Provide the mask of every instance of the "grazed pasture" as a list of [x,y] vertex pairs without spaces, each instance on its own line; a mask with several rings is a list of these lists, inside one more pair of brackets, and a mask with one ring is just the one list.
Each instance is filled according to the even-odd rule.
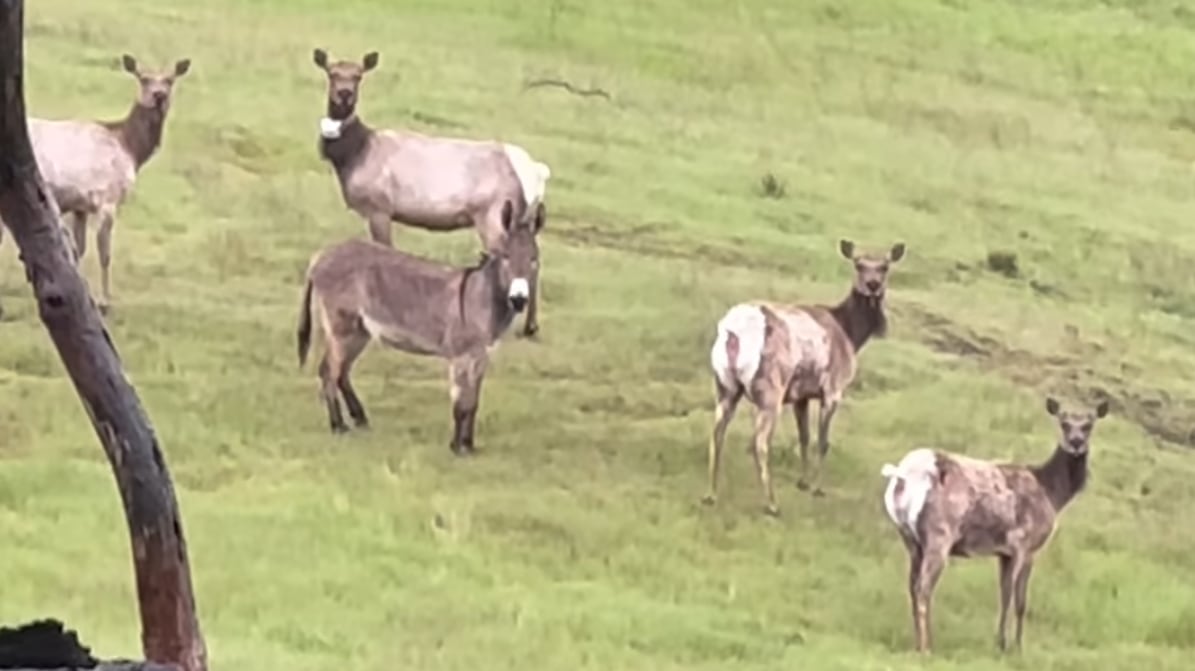
[[[1195,569],[1190,558],[1195,399],[1192,172],[1195,155],[1195,15],[1174,2],[722,1],[246,0],[40,0],[27,6],[29,108],[39,116],[120,118],[135,91],[117,66],[124,51],[148,63],[193,62],[174,98],[162,148],[141,175],[114,234],[112,335],[157,427],[179,487],[212,668],[611,669],[1183,669],[1195,643]],[[303,270],[316,248],[363,232],[315,149],[327,85],[310,60],[315,46],[340,54],[383,53],[362,94],[361,110],[373,124],[512,141],[549,165],[540,343],[511,338],[494,356],[477,421],[478,458],[461,461],[449,452],[442,363],[370,348],[353,381],[370,405],[371,432],[329,437],[312,370],[297,371],[292,341]],[[110,471],[35,314],[9,239],[0,250],[0,622],[54,614],[78,629],[99,655],[135,655],[138,648],[127,541]],[[1090,488],[1064,513],[1060,530],[1035,566],[1024,656],[1001,661],[994,652],[995,566],[979,561],[952,564],[936,593],[934,661],[912,655],[903,548],[882,511],[880,466],[923,444],[986,458],[1039,460],[1055,438],[1043,394],[1090,401],[1100,389],[1115,399],[1092,444]],[[910,249],[889,287],[890,336],[862,352],[860,374],[837,414],[821,500],[797,492],[793,421],[780,421],[771,464],[785,509],[775,521],[760,515],[745,412],[730,428],[718,508],[701,507],[713,399],[707,363],[714,322],[727,306],[751,296],[834,302],[851,275],[834,249],[839,236],[873,247],[903,239]],[[398,228],[398,245],[462,264],[476,260],[476,238],[466,231],[442,236]],[[610,92],[610,99],[523,86],[526,79],[557,78]],[[100,274],[90,253],[83,267],[93,288]]]

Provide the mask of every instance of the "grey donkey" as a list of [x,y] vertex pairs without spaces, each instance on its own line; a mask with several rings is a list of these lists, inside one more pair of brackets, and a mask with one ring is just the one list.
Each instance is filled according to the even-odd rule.
[[513,205],[508,202],[502,209],[502,224],[506,233],[497,249],[486,252],[478,266],[463,268],[444,265],[368,240],[354,239],[328,247],[314,256],[308,270],[296,335],[300,365],[305,364],[311,340],[313,316],[318,323],[327,346],[318,370],[332,433],[348,431],[338,400],[339,391],[357,427],[369,425],[364,408],[349,379],[353,364],[372,339],[404,352],[448,359],[454,431],[450,447],[459,457],[474,452],[474,426],[484,376],[492,350],[530,300],[530,281],[539,263],[537,237],[545,222],[545,207],[539,203],[533,222],[515,222]]
[[908,452],[896,466],[885,464],[881,473],[889,480],[884,494],[884,505],[908,552],[910,560],[908,582],[917,651],[929,652],[931,637],[931,606],[934,591],[949,557],[996,556],[999,561],[1000,608],[996,643],[1002,651],[1009,646],[1006,634],[1009,606],[1015,606],[1015,645],[1020,648],[1028,598],[1028,586],[1036,555],[1045,547],[1055,531],[1058,516],[1086,485],[1091,434],[1096,421],[1106,416],[1110,408],[1106,399],[1091,410],[1063,410],[1055,398],[1046,398],[1046,411],[1057,420],[1059,434],[1053,454],[1043,463],[1036,465],[991,462],[925,447]]
[[[378,66],[378,52],[367,53],[360,62],[330,61],[324,49],[314,49],[313,61],[327,76],[327,116],[321,120],[320,154],[333,167],[346,205],[366,220],[372,239],[391,246],[391,222],[432,231],[452,231],[473,227],[486,250],[497,250],[504,234],[503,207],[511,204],[516,222],[526,222],[543,202],[550,171],[546,164],[533,160],[523,148],[509,143],[428,136],[407,130],[373,129],[362,121],[356,111],[364,75]],[[538,271],[530,277],[531,296],[524,322],[524,334],[531,336],[538,331]]]

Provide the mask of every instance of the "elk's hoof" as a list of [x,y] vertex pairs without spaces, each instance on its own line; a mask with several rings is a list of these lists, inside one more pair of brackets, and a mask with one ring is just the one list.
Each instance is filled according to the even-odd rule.
[[771,517],[776,518],[780,517],[780,511],[778,506],[774,504],[770,504],[765,507],[765,514]]
[[810,491],[810,484],[803,479],[799,479],[796,484],[798,490],[803,491]]
[[534,339],[539,332],[539,328],[538,324],[529,324],[524,327],[523,333],[524,337],[530,339]]
[[815,498],[824,498],[826,495],[822,488],[818,487],[812,491],[812,496]]
[[97,303],[97,308],[99,313],[103,316],[108,316],[110,309],[110,304],[106,302],[102,301]]
[[701,498],[702,504],[708,506],[712,506],[716,504],[716,496],[713,494],[707,494]]

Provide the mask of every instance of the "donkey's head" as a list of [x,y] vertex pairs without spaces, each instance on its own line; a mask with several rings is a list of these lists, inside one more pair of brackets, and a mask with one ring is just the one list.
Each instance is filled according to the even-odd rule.
[[1051,396],[1046,399],[1046,408],[1048,413],[1056,418],[1060,433],[1058,447],[1064,451],[1077,456],[1083,455],[1087,453],[1092,430],[1096,421],[1106,416],[1109,410],[1109,401],[1103,400],[1093,410],[1062,410],[1059,402]]
[[512,308],[517,312],[521,312],[526,306],[530,298],[531,282],[536,278],[539,265],[537,235],[545,223],[545,208],[542,202],[538,205],[533,221],[515,222],[512,202],[506,201],[503,206],[502,215],[502,224],[505,231],[504,242],[496,253],[500,288],[506,295]]
[[856,272],[852,291],[875,302],[882,300],[885,293],[890,265],[903,258],[905,251],[904,242],[897,242],[884,256],[864,252],[856,253],[855,243],[844,238],[839,245],[841,255],[853,263]]
[[184,59],[177,61],[172,70],[168,72],[149,71],[141,69],[132,55],[124,54],[122,58],[123,69],[137,78],[140,87],[137,102],[139,106],[165,113],[169,108],[174,82],[188,72],[190,67],[190,59]]
[[377,52],[369,52],[363,56],[361,63],[345,61],[330,62],[327,53],[322,49],[316,48],[313,53],[313,62],[326,73],[328,82],[327,101],[327,114],[329,118],[338,121],[346,120],[354,114],[359,97],[360,85],[365,73],[375,68],[378,64],[379,56]]

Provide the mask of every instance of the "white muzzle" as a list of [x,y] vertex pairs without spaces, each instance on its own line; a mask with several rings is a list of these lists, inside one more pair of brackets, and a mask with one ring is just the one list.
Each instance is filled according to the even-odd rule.
[[512,301],[526,301],[529,297],[529,282],[524,278],[516,278],[511,283],[508,295]]
[[326,139],[336,139],[340,137],[343,121],[332,119],[328,117],[324,117],[320,121],[319,127],[321,136]]

